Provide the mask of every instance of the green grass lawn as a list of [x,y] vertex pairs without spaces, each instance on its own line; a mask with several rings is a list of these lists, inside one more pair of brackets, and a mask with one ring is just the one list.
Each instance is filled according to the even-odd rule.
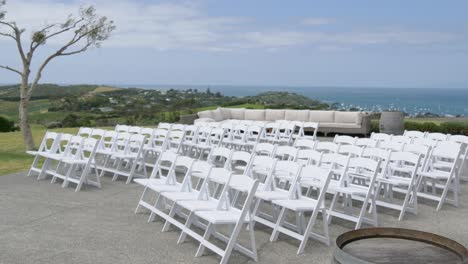
[[[33,160],[32,156],[25,153],[25,146],[20,132],[0,133],[0,175],[3,175],[29,169],[30,166]],[[34,138],[36,146],[39,146],[44,135],[46,130],[43,126],[33,125],[32,128]],[[63,128],[61,129],[55,129],[50,131],[55,131],[76,134],[79,128]]]

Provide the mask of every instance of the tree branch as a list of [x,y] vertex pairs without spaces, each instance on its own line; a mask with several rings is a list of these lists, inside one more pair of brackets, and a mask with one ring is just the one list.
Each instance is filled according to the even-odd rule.
[[18,70],[12,68],[8,66],[6,66],[0,65],[0,68],[2,68],[16,73],[20,75],[21,76],[23,75],[22,72],[21,72]]
[[0,36],[2,36],[9,37],[16,41],[16,39],[14,35],[7,33],[0,32]]
[[13,24],[8,22],[0,21],[0,25],[1,24],[5,25],[9,27],[13,30],[17,29],[15,28],[17,27]]

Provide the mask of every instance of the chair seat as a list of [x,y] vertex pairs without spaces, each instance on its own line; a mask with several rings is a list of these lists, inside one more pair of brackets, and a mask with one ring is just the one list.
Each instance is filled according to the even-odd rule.
[[150,183],[147,187],[156,192],[162,193],[163,192],[176,192],[180,191],[181,187],[181,185],[179,184],[158,184]]
[[36,151],[26,151],[27,154],[35,156],[39,154],[40,153],[42,152]]
[[150,183],[156,185],[156,184],[160,184],[161,185],[166,184],[166,179],[154,179],[138,178],[140,179],[135,179],[133,180],[134,182],[143,186],[145,186]]
[[353,195],[364,196],[367,194],[369,188],[358,186],[353,185],[345,187],[339,186],[338,185],[334,186],[330,185],[329,188],[329,190],[336,192]]
[[[235,224],[239,219],[241,215],[241,212],[237,210],[219,210],[214,211],[196,211],[195,215],[211,223],[216,224]],[[248,218],[249,218],[247,213],[245,221],[249,221]]]
[[422,176],[435,179],[448,179],[450,175],[448,172],[440,171],[430,171],[428,172],[420,172],[419,175]]
[[212,210],[216,210],[218,203],[218,201],[213,199],[208,199],[210,200],[201,200],[181,201],[177,202],[178,205],[190,211],[198,211],[205,210],[203,211]]
[[301,198],[301,199],[294,200],[290,199],[286,200],[276,200],[272,203],[286,208],[291,210],[298,211],[309,211],[314,210],[317,206],[317,202],[314,200],[305,198]]
[[255,197],[259,198],[266,201],[279,200],[287,199],[288,197],[288,192],[284,190],[275,190],[273,191],[258,191],[255,193]]
[[405,178],[399,177],[392,176],[384,178],[381,177],[377,178],[377,181],[380,182],[394,185],[401,186],[409,186],[411,182],[411,179],[409,178]]
[[138,154],[136,153],[116,153],[112,155],[113,157],[123,159],[136,159]]
[[199,192],[195,192],[195,191],[193,192],[166,192],[162,193],[162,196],[172,201],[177,201],[192,200],[196,200],[199,194]]
[[68,158],[64,158],[60,159],[60,163],[61,162],[69,164],[85,164],[90,160],[87,158],[78,159]]

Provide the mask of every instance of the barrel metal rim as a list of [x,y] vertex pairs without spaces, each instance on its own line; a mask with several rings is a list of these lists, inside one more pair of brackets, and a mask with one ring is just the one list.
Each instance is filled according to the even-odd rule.
[[468,249],[461,244],[449,238],[428,232],[410,229],[398,228],[364,228],[357,230],[349,231],[342,234],[336,239],[336,246],[334,254],[334,259],[340,263],[359,264],[372,264],[372,262],[362,260],[344,251],[343,248],[349,243],[365,239],[376,238],[390,238],[410,240],[433,245],[447,250],[452,252],[458,256],[463,264],[468,264]]

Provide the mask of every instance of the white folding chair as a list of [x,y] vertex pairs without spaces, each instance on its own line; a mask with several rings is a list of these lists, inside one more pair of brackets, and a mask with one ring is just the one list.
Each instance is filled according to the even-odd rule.
[[141,127],[135,126],[130,126],[128,132],[128,133],[133,134],[140,134],[142,129]]
[[391,139],[391,135],[383,133],[378,133],[372,132],[370,138],[371,139],[375,140],[379,142],[384,141],[390,141]]
[[[279,233],[282,233],[301,241],[297,254],[302,254],[309,239],[312,238],[329,246],[330,242],[328,230],[327,213],[325,205],[325,197],[331,177],[331,172],[312,165],[309,165],[302,168],[295,181],[290,191],[287,199],[273,200],[273,204],[282,208],[270,238],[272,242],[277,240]],[[319,189],[321,190],[316,199],[309,197],[303,196],[301,192],[300,179],[302,176],[306,177],[310,180],[315,180]],[[294,212],[299,220],[297,221],[300,225],[293,229],[287,227],[286,216],[286,209]],[[313,231],[319,212],[322,214],[323,223],[322,224],[322,235]],[[305,213],[311,212],[311,215],[306,227],[305,225]]]
[[468,162],[465,161],[468,159],[468,136],[460,135],[451,135],[448,140],[451,142],[455,142],[461,144],[462,152],[462,154],[460,158],[459,165],[458,173],[460,180],[467,181],[468,181],[468,175],[465,175],[466,172],[468,172]]
[[245,138],[245,141],[243,145],[243,149],[247,151],[252,151],[253,149],[259,141],[262,131],[263,128],[257,125],[252,125],[247,127]]
[[160,129],[167,130],[169,132],[171,130],[172,124],[168,123],[162,123],[164,122],[160,123],[159,123],[157,128]]
[[[97,140],[93,138],[82,138],[80,147],[74,153],[73,151],[69,153],[71,155],[66,155],[59,160],[59,166],[54,170],[48,170],[44,172],[53,176],[51,183],[55,183],[57,179],[62,179],[63,181],[62,187],[67,187],[71,181],[76,184],[75,192],[81,191],[83,184],[92,185],[101,188],[100,178],[94,160],[97,148],[100,140]],[[95,181],[91,180],[90,176],[92,175],[89,171],[94,170]],[[60,166],[64,168],[63,173],[60,169]]]
[[252,154],[248,152],[244,151],[233,151],[229,159],[226,163],[225,167],[236,174],[242,174],[246,173],[252,159]]
[[[255,237],[253,225],[253,219],[250,213],[250,208],[254,195],[259,183],[259,180],[254,180],[244,175],[231,175],[230,179],[223,190],[219,201],[215,210],[208,210],[210,211],[200,210],[190,212],[187,220],[187,224],[183,227],[182,232],[190,236],[201,243],[195,255],[198,257],[203,255],[206,247],[222,257],[220,263],[223,264],[227,263],[233,250],[237,250],[241,253],[257,261],[257,251],[255,243]],[[248,225],[250,243],[249,248],[243,246],[236,241],[244,225]],[[190,229],[191,224],[195,218],[199,221],[206,222],[206,227],[204,235],[202,236]],[[244,198],[240,208],[236,207],[237,201],[230,201],[230,197],[228,194],[232,191],[244,194]],[[229,235],[225,235],[217,231],[216,228],[221,225],[234,226]],[[226,246],[224,250],[208,240],[212,235],[225,242]]]
[[[460,161],[461,151],[461,146],[459,143],[451,142],[441,142],[435,147],[434,147],[430,155],[429,160],[425,167],[419,172],[418,197],[420,197],[436,201],[438,202],[437,211],[439,211],[444,203],[450,203],[457,207],[458,206],[459,184],[459,179],[457,173],[457,167]],[[422,184],[426,188],[430,183],[432,192],[426,192],[427,188],[422,189]],[[453,194],[453,199],[449,199],[447,196],[450,190]]]
[[359,157],[362,155],[364,148],[358,146],[346,144],[342,145],[340,143],[337,153],[343,155],[349,155],[352,157]]
[[27,176],[31,176],[33,171],[34,172],[39,173],[42,171],[42,168],[36,167],[41,159],[42,158],[46,158],[46,154],[56,153],[59,146],[60,138],[61,134],[55,132],[51,132],[47,131],[46,132],[39,147],[37,151],[26,151],[27,154],[35,156]]
[[[417,215],[417,175],[418,169],[421,163],[421,155],[408,152],[391,152],[386,164],[392,164],[393,166],[383,169],[384,174],[377,176],[378,191],[384,189],[384,196],[377,196],[376,200],[376,204],[383,207],[401,211],[400,212],[399,217],[399,222],[403,219],[405,212],[410,212]],[[397,201],[394,199],[392,194],[394,189],[405,195],[402,202]],[[390,196],[386,194],[390,192]]]
[[115,131],[118,132],[128,132],[130,128],[130,126],[126,125],[121,125],[117,124],[115,128]]
[[[301,127],[300,128],[298,138],[302,138],[309,139],[316,141],[317,139],[317,133],[319,129],[319,123],[315,122],[303,122]],[[306,132],[310,133],[312,130],[312,136],[308,135],[306,135]]]
[[[101,139],[104,135],[106,132],[106,130],[102,129],[93,129],[90,135],[88,136],[96,139]],[[111,131],[114,132],[116,131]]]
[[411,144],[413,142],[413,138],[409,137],[405,135],[392,135],[390,141],[393,142],[398,143]]
[[[375,204],[376,197],[375,192],[375,183],[377,174],[380,167],[380,161],[376,161],[366,158],[359,157],[350,159],[348,168],[338,186],[330,186],[331,192],[333,192],[333,197],[328,214],[328,222],[330,223],[333,217],[337,217],[346,220],[356,222],[355,229],[359,229],[364,222],[378,227],[377,210]],[[356,200],[363,201],[358,215],[355,215],[352,200]],[[341,211],[336,208],[338,197],[343,194],[345,210]],[[370,206],[369,210],[371,215],[370,218],[365,216],[368,206]]]
[[[38,173],[37,179],[40,180],[46,177],[45,170],[49,169],[49,168],[53,167],[53,163],[57,163],[61,158],[67,155],[71,155],[69,153],[76,150],[79,146],[81,142],[82,137],[76,136],[69,134],[61,133],[52,144],[56,145],[51,147],[51,151],[45,152],[46,151],[37,153],[42,157],[45,158],[41,169],[36,170]],[[71,140],[74,138],[75,143],[71,144]],[[58,166],[60,164],[54,164]]]
[[304,165],[314,165],[318,166],[321,162],[322,157],[323,153],[317,151],[312,149],[299,149],[297,153],[296,162],[300,163]]

